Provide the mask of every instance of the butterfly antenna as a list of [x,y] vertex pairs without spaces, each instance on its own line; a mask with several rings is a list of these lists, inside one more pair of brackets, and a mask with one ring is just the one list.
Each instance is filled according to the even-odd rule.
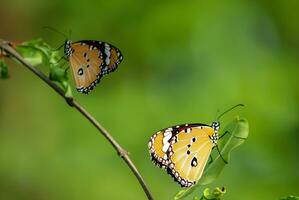
[[216,118],[217,120],[217,117],[220,111],[221,110],[217,109],[216,114],[214,120]]
[[54,28],[49,26],[44,26],[43,29],[47,29],[59,34],[63,36],[65,40],[67,37],[68,39],[67,35],[62,32],[61,32]]
[[220,118],[225,114],[236,108],[240,106],[242,106],[242,107],[246,105],[243,104],[238,104],[230,108],[221,114],[217,117],[217,120],[218,122]]

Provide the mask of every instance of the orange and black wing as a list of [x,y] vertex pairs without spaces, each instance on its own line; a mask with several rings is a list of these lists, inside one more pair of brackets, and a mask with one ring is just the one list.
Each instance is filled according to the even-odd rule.
[[70,63],[76,85],[78,91],[86,94],[90,92],[100,80],[102,76],[114,71],[123,58],[120,51],[115,47],[109,44],[104,42],[96,41],[85,40],[73,43],[72,42],[70,46],[71,52],[68,58]]
[[198,126],[187,126],[183,129],[171,139],[170,143],[171,145],[167,152],[167,155],[169,159],[168,173],[173,176],[176,181],[180,183],[184,187],[189,187],[196,183],[201,177],[213,147],[213,143],[210,138],[214,133],[214,129],[207,125],[200,125]]
[[150,138],[148,146],[153,163],[162,168],[166,168],[170,162],[169,158],[167,154],[169,148],[171,144],[170,143],[171,139],[177,134],[183,130],[188,126],[189,127],[198,126],[201,124],[190,124],[188,125],[184,124],[182,125],[178,125],[163,129],[157,132]]
[[175,132],[172,128],[168,128],[157,132],[151,137],[149,141],[148,146],[150,153],[151,159],[157,166],[165,169],[167,167],[169,160],[167,156],[167,151],[170,145],[170,142],[169,142],[175,133]]

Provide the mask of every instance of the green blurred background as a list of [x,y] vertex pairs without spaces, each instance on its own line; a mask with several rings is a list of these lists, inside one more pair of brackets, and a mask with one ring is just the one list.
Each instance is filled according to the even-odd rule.
[[[64,43],[64,38],[55,33],[42,29],[43,26],[51,26],[67,34],[72,29],[71,40],[94,39],[109,42],[121,49],[124,59],[117,71],[103,78],[100,85],[87,96],[74,92],[75,96],[112,134],[119,143],[130,152],[131,157],[142,174],[156,199],[171,199],[181,188],[169,175],[152,165],[149,159],[147,144],[149,138],[155,131],[171,125],[189,122],[210,123],[215,117],[217,109],[224,110],[238,103],[247,104],[244,109],[236,110],[225,116],[222,121],[223,126],[237,115],[246,118],[251,126],[248,140],[233,153],[229,164],[217,180],[207,187],[226,186],[227,192],[224,198],[229,200],[274,199],[291,194],[299,195],[298,131],[299,111],[298,59],[299,51],[299,0],[279,1],[254,0],[234,1],[148,1],[128,0],[124,1],[50,0],[0,0],[0,37],[9,40],[24,41],[41,37],[55,48]],[[108,142],[76,111],[67,106],[65,102],[44,83],[22,66],[8,60],[10,78],[0,82],[0,199],[32,199],[36,200],[61,199],[142,199],[146,198],[136,179]],[[44,65],[39,69],[47,69]]]

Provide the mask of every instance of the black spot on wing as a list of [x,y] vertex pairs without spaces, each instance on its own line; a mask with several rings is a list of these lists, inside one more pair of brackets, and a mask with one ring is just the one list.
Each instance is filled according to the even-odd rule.
[[191,165],[192,167],[196,167],[198,163],[197,164],[197,159],[198,158],[194,157],[193,158],[191,161]]
[[81,68],[80,67],[77,73],[79,74],[77,75],[81,75],[80,76],[84,74],[83,69]]

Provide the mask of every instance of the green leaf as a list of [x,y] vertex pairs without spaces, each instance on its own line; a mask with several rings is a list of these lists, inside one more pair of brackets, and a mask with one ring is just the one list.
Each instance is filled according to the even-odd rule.
[[17,51],[31,64],[34,66],[42,64],[49,65],[50,63],[54,64],[58,61],[61,56],[59,56],[59,52],[57,51],[53,51],[51,47],[41,39],[37,39],[35,40],[27,41],[23,43],[16,46]]
[[17,51],[24,57],[24,59],[34,66],[41,65],[48,66],[49,68],[49,79],[58,83],[62,88],[65,92],[66,96],[70,97],[72,96],[71,89],[71,88],[68,82],[68,75],[67,70],[62,68],[62,66],[60,66],[59,61],[61,60],[62,56],[60,56],[58,51],[53,50],[48,44],[41,39],[37,39],[35,40],[27,41],[21,44],[16,46]]
[[43,63],[43,55],[40,51],[36,51],[36,49],[28,47],[18,47],[17,49],[20,54],[21,54],[24,59],[32,65],[35,66],[39,65]]
[[[226,161],[229,162],[230,156],[230,152],[234,149],[240,145],[247,139],[249,132],[249,127],[248,123],[245,119],[241,119],[237,118],[231,122],[224,128],[223,132],[224,134],[227,130],[228,131],[227,135],[220,139],[218,145],[221,150],[221,154]],[[218,153],[217,154],[217,155],[213,162],[209,165],[206,168],[202,178],[201,178],[197,184],[198,185],[204,185],[208,184],[212,182],[219,176],[223,169],[226,164],[222,159]]]
[[[222,133],[228,132],[224,137],[219,140],[218,144],[221,154],[226,161],[229,161],[230,157],[230,152],[245,141],[248,136],[249,130],[249,126],[247,120],[237,118],[232,121],[223,129]],[[205,167],[205,170],[203,175],[196,185],[188,189],[182,190],[175,195],[175,200],[182,199],[191,194],[202,186],[209,184],[215,180],[219,176],[223,169],[226,164],[225,163],[220,156],[218,152],[216,152],[216,156],[214,156],[213,162]]]
[[69,81],[66,81],[62,82],[62,85],[65,92],[65,96],[68,97],[73,97],[71,87],[68,82]]
[[68,79],[67,76],[68,78],[67,74],[67,70],[63,69],[59,67],[51,67],[50,70],[49,76],[50,80],[60,82],[66,81]]
[[280,200],[299,200],[299,197],[295,196],[294,196],[290,195],[292,196],[284,197],[280,198]]
[[216,187],[211,194],[209,188],[206,188],[203,192],[203,196],[200,198],[203,200],[218,200],[222,199],[223,196],[226,192],[225,188],[223,186],[222,188]]
[[37,40],[33,40],[27,41],[21,44],[16,46],[17,51],[29,62],[33,65],[38,65],[42,64],[47,65],[51,64],[58,65],[58,60],[63,56],[60,56],[58,51],[53,50],[48,44],[41,39],[35,39]]
[[8,68],[6,64],[3,60],[0,60],[0,79],[7,79],[8,77]]
[[71,87],[70,86],[68,82],[68,74],[66,69],[60,68],[61,67],[51,65],[50,69],[49,78],[50,80],[58,82],[62,87],[65,92],[65,95],[68,97],[72,97]]

